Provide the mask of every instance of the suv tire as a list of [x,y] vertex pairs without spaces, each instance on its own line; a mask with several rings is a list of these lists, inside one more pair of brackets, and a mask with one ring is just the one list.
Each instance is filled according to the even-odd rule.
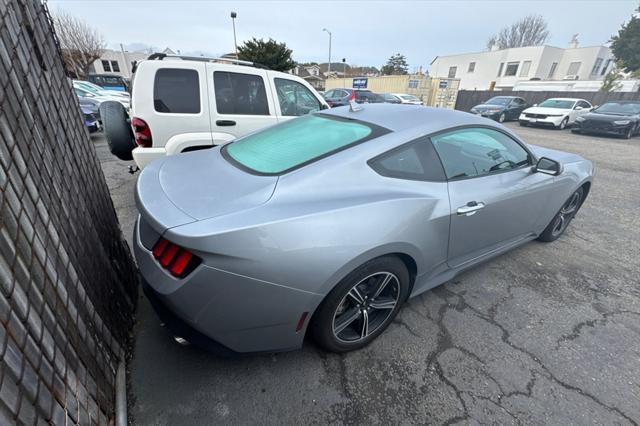
[[132,152],[135,146],[133,133],[128,121],[127,113],[123,105],[116,101],[106,101],[101,104],[99,108],[105,134],[108,144],[110,150],[113,155],[122,160],[128,161],[133,159]]

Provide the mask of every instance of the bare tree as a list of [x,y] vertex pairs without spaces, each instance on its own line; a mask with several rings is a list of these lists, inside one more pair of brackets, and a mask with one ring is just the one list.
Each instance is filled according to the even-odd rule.
[[512,24],[501,29],[500,32],[490,38],[487,43],[487,48],[490,49],[495,45],[500,49],[512,48],[515,47],[536,46],[544,44],[550,35],[546,22],[542,16],[538,15],[529,15]]
[[54,24],[57,36],[60,42],[63,57],[68,73],[76,77],[80,78],[84,77],[88,74],[91,64],[101,56],[106,46],[106,44],[101,34],[82,20],[70,15],[65,12],[59,12],[54,17]]

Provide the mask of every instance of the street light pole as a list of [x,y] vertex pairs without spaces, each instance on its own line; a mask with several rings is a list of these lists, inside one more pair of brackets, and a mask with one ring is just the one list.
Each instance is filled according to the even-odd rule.
[[328,29],[324,28],[323,27],[323,31],[327,32],[329,36],[329,55],[328,70],[327,74],[330,74],[331,70],[331,50],[332,34]]
[[237,18],[237,13],[232,11],[230,17],[231,15],[233,28],[234,42],[235,52],[236,60],[240,59],[239,58],[238,56],[237,41],[236,37],[235,20],[236,16]]

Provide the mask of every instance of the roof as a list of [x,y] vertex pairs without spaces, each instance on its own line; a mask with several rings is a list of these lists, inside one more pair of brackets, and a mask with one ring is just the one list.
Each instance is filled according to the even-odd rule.
[[485,125],[495,123],[480,116],[460,111],[441,108],[419,107],[414,105],[392,104],[364,104],[359,111],[350,111],[350,107],[339,107],[321,111],[322,114],[359,120],[381,126],[394,131],[399,131],[413,128],[422,130],[426,134],[456,126],[465,125]]

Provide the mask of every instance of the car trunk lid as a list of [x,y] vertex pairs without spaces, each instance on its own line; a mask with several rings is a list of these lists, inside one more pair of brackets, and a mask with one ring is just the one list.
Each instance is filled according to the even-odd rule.
[[223,158],[218,147],[169,157],[154,162],[145,168],[139,177],[136,190],[136,200],[138,208],[150,225],[160,232],[170,228],[193,222],[231,213],[260,205],[268,201],[273,193],[278,179],[277,176],[263,176],[251,174],[236,167]]

